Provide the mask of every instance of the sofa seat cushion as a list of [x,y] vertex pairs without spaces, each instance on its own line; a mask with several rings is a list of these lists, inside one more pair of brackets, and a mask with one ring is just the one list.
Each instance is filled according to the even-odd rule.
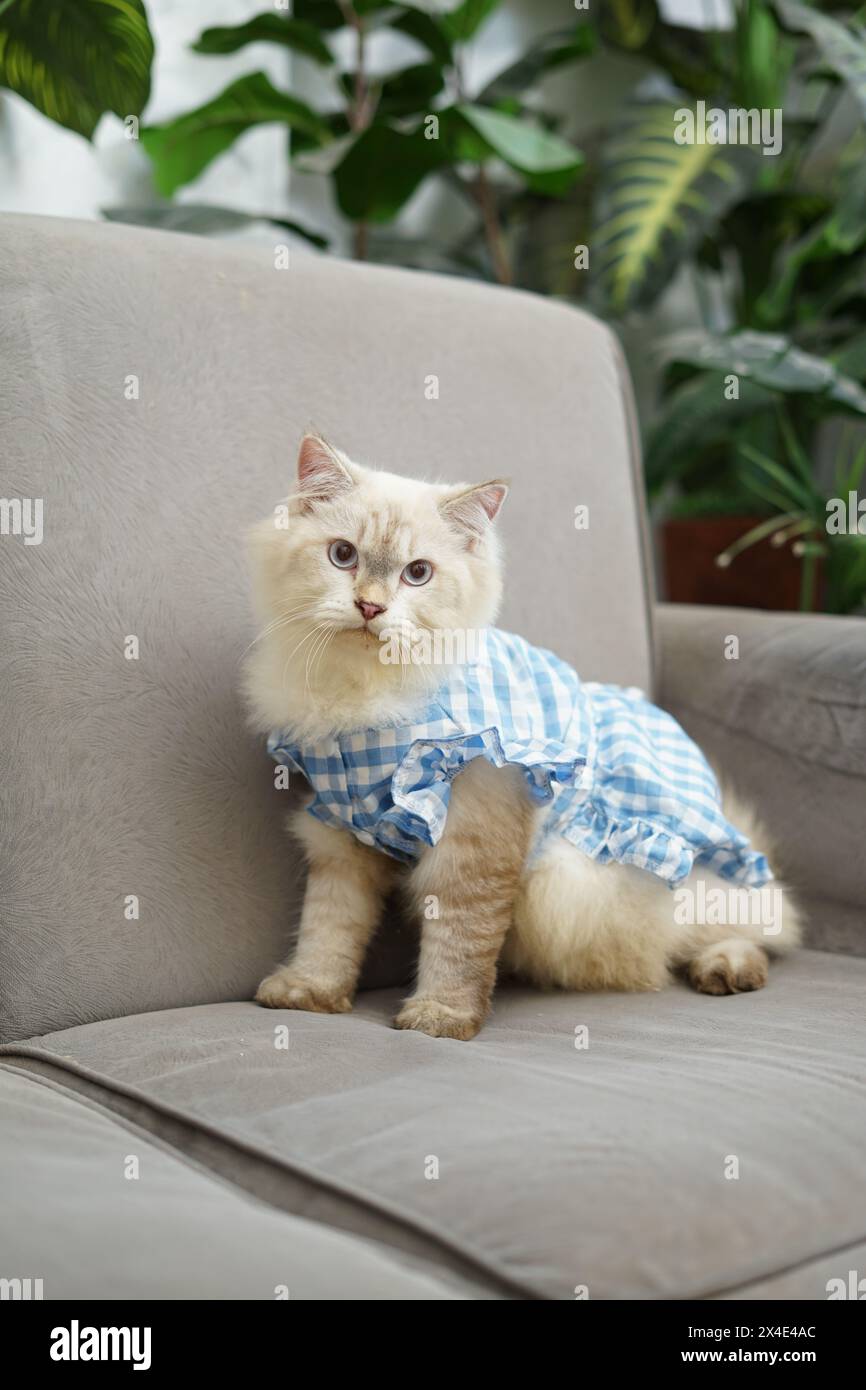
[[764,991],[723,998],[702,997],[681,986],[647,995],[541,993],[527,988],[503,988],[482,1035],[469,1044],[389,1028],[400,997],[395,990],[363,994],[348,1017],[266,1011],[247,1003],[202,1006],[89,1024],[3,1049],[8,1057],[92,1094],[255,1194],[300,1213],[377,1238],[486,1281],[492,1291],[531,1298],[694,1298],[743,1296],[750,1287],[765,1292],[786,1278],[790,1296],[823,1297],[826,1278],[847,1275],[851,1247],[866,1239],[866,1010],[866,961],[804,951],[774,968]]
[[42,1078],[19,1074],[12,1063],[0,1067],[0,1188],[15,1198],[0,1205],[0,1276],[22,1282],[2,1296],[59,1300],[244,1299],[433,1301],[471,1296],[390,1249],[271,1208],[220,1180],[89,1100],[69,1096]]

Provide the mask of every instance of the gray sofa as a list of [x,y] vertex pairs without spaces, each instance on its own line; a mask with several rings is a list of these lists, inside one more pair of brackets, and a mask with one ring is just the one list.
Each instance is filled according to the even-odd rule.
[[[866,871],[866,625],[860,621],[654,605],[629,381],[613,336],[592,318],[550,302],[465,282],[300,256],[278,271],[271,251],[92,224],[10,216],[0,220],[2,496],[43,501],[43,536],[15,534],[15,508],[0,542],[2,649],[2,960],[0,964],[0,1277],[41,1280],[44,1298],[540,1299],[825,1298],[827,1280],[866,1268]],[[570,659],[584,676],[642,686],[669,708],[760,807],[810,908],[810,948],[774,968],[765,991],[715,999],[678,987],[644,996],[550,994],[502,985],[489,1024],[470,1045],[388,1027],[411,967],[412,930],[394,917],[384,923],[352,1015],[270,1012],[249,1002],[259,978],[284,954],[303,888],[299,864],[281,828],[288,794],[274,790],[271,762],[245,729],[237,692],[238,662],[252,637],[242,532],[286,491],[299,434],[311,424],[362,459],[401,471],[476,478],[506,472],[515,486],[503,523],[510,560],[503,624]],[[725,636],[740,636],[739,660],[725,660]],[[575,507],[589,506],[589,528],[575,527]]]

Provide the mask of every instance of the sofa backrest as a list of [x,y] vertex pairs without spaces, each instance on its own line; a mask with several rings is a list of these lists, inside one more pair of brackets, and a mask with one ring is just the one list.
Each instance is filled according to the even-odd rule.
[[288,491],[299,437],[311,424],[360,460],[414,475],[473,480],[506,473],[515,485],[501,521],[509,557],[503,625],[556,650],[586,676],[647,686],[651,680],[647,577],[629,386],[613,336],[596,320],[550,301],[467,282],[298,255],[281,270],[272,251],[121,227],[26,217],[0,218],[0,438],[4,531],[0,538],[2,838],[0,1033],[7,1040],[128,1013],[251,996],[260,975],[284,954],[302,877],[282,827],[285,794],[274,790],[271,763],[245,727],[237,690],[239,660],[252,637],[243,531]]

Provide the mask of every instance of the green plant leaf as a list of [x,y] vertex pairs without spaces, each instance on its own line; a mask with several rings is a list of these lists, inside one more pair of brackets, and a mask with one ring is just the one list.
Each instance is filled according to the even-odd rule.
[[530,46],[522,56],[502,71],[488,83],[479,95],[478,102],[484,105],[494,105],[514,96],[521,96],[543,75],[567,64],[588,57],[595,49],[596,31],[586,23],[575,28],[559,30],[545,35]]
[[498,157],[525,177],[534,189],[555,195],[567,192],[585,163],[582,153],[568,142],[522,118],[511,116],[474,104],[462,104],[452,109],[469,127],[473,137],[480,137],[482,144],[479,151],[477,140],[458,149],[458,153],[475,158],[481,150]]
[[833,212],[821,228],[821,240],[817,252],[817,256],[848,256],[859,250],[866,240],[866,164],[860,162],[854,167],[845,171],[836,206]]
[[831,359],[839,371],[861,382],[866,381],[866,328],[848,340],[844,345],[831,354]]
[[755,544],[791,529],[792,525],[798,530],[811,530],[813,526],[811,518],[804,519],[798,511],[787,511],[769,518],[752,527],[726,548],[719,560],[726,567],[737,556]]
[[419,10],[405,9],[394,18],[389,18],[389,27],[413,39],[426,48],[437,62],[444,66],[450,65],[453,57],[452,41],[449,35],[443,27],[434,17]]
[[775,7],[785,27],[796,32],[809,34],[829,67],[848,85],[860,106],[862,114],[866,117],[866,30],[852,18],[843,23],[831,16],[791,0],[775,0]]
[[443,140],[427,140],[421,128],[413,132],[403,132],[377,122],[356,138],[333,173],[338,203],[343,214],[352,221],[388,222],[396,215],[426,177],[440,168],[448,156]]
[[449,6],[448,11],[442,15],[440,22],[453,42],[468,42],[493,11],[499,7],[501,0],[464,0],[455,7]]
[[758,412],[771,410],[775,399],[772,391],[748,379],[741,381],[738,399],[728,399],[725,394],[725,378],[722,372],[706,372],[681,385],[668,396],[649,430],[645,454],[646,486],[655,493],[663,484],[688,477],[710,445],[732,438],[739,423]]
[[323,66],[333,63],[333,57],[314,23],[272,13],[263,13],[243,24],[231,27],[215,27],[205,30],[192,46],[194,51],[205,54],[225,54],[232,53],[252,42],[273,42],[310,58]]
[[794,47],[792,42],[783,40],[771,10],[765,0],[743,0],[735,12],[734,42],[736,57],[733,95],[737,104],[749,109],[774,109],[779,107]]
[[265,223],[283,228],[303,238],[318,249],[327,249],[329,243],[326,237],[293,220],[264,213],[249,213],[216,205],[179,203],[148,207],[114,207],[101,209],[102,215],[110,221],[143,226],[193,235],[224,235],[258,223]]
[[607,308],[615,314],[654,302],[679,265],[741,195],[750,180],[755,166],[754,153],[742,147],[677,143],[674,137],[680,119],[677,113],[691,108],[655,102],[639,104],[625,126],[615,135],[605,151],[599,189],[597,221],[592,236],[593,267]]
[[827,612],[843,614],[862,611],[866,602],[866,537],[858,535],[841,535],[833,539],[825,566],[827,589],[825,608]]
[[752,469],[751,474],[746,471],[745,465],[741,465],[736,474],[738,485],[744,490],[745,494],[753,499],[753,506],[756,500],[773,510],[782,514],[787,514],[787,510],[791,504],[789,496],[764,480]]
[[459,248],[434,242],[427,236],[414,238],[382,231],[377,228],[370,234],[366,258],[372,262],[478,279],[489,279],[487,268],[476,258],[461,253]]
[[[441,91],[444,81],[442,70],[437,63],[424,63],[414,65],[369,81],[381,90],[376,108],[376,118],[396,117],[429,112],[434,98]],[[355,76],[351,71],[340,74],[340,86],[348,97],[353,87]]]
[[[720,516],[747,516],[755,511],[755,499],[747,490],[724,486],[702,488],[692,492],[685,492],[671,499],[665,510],[665,517],[674,520]],[[778,518],[773,518],[774,523],[785,524]]]
[[791,467],[799,476],[801,482],[813,493],[815,492],[814,468],[790,420],[782,402],[777,402],[777,417],[780,431]]
[[20,95],[55,122],[90,139],[101,116],[109,110],[121,117],[140,114],[149,98],[153,43],[142,0],[17,0],[0,8],[0,84]]
[[[469,41],[488,17],[500,4],[502,0],[405,0],[401,8],[418,13],[433,23],[445,36],[449,44]],[[382,8],[389,0],[369,0],[370,8]],[[355,4],[359,10],[365,7],[361,4]],[[390,27],[396,27],[389,18]]]
[[[502,0],[403,0],[402,8],[418,12],[430,19],[443,30],[451,43],[469,41],[487,18],[500,4]],[[386,0],[379,0],[380,5]]]
[[637,30],[638,44],[623,43],[615,34],[611,35],[608,24],[611,12],[608,7],[603,10],[601,28],[603,38],[628,51],[638,51],[641,57],[665,73],[675,87],[692,97],[708,99],[729,88],[731,79],[728,57],[729,41],[722,47],[719,35],[660,21],[654,0],[648,0],[643,17],[644,39]]
[[609,42],[630,52],[639,51],[645,44],[659,24],[658,10],[655,0],[609,0],[608,4],[602,7],[600,18],[603,37]]
[[844,159],[838,173],[838,187],[831,211],[794,244],[780,251],[778,257],[780,267],[774,279],[758,299],[757,308],[761,323],[772,328],[785,320],[803,268],[815,262],[849,257],[866,245],[866,169],[863,141],[855,143],[855,158]]
[[834,470],[838,489],[845,492],[858,490],[866,468],[866,443],[864,441],[846,466],[845,456],[837,457]]
[[295,20],[313,25],[319,30],[336,31],[346,26],[346,17],[337,0],[292,0],[292,16]]
[[765,334],[747,330],[729,336],[719,337],[704,335],[692,340],[692,347],[682,343],[674,349],[670,360],[703,369],[737,375],[741,389],[743,380],[751,381],[776,392],[822,397],[843,409],[859,414],[866,414],[866,391],[856,382],[840,373],[832,361],[803,351],[782,335]]
[[303,102],[274,88],[264,73],[258,72],[238,79],[210,102],[162,126],[141,129],[141,142],[153,164],[156,187],[163,196],[171,196],[177,188],[193,180],[243,133],[254,126],[267,123],[283,124],[323,143],[331,139],[331,132],[325,121]]
[[801,509],[806,514],[810,514],[813,508],[816,496],[815,489],[804,485],[792,470],[770,458],[761,451],[748,444],[740,444],[740,453],[751,463],[763,471],[776,485],[781,495],[787,498],[789,504]]
[[357,139],[355,133],[347,132],[330,140],[327,144],[320,146],[314,145],[310,148],[306,142],[298,149],[299,142],[295,137],[292,141],[291,160],[293,167],[304,173],[330,177],[343,160]]

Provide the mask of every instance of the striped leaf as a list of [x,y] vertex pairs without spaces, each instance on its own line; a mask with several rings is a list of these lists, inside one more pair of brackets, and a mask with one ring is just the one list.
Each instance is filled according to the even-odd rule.
[[4,0],[0,0],[0,84],[19,94],[54,121],[90,139],[101,116],[109,110],[121,117],[140,114],[149,98],[153,43],[142,0]]
[[755,160],[748,149],[704,143],[676,143],[675,131],[683,126],[676,113],[686,109],[666,101],[639,103],[606,148],[598,198],[599,214],[591,239],[592,268],[609,311],[618,313],[654,302],[683,259],[742,193]]

